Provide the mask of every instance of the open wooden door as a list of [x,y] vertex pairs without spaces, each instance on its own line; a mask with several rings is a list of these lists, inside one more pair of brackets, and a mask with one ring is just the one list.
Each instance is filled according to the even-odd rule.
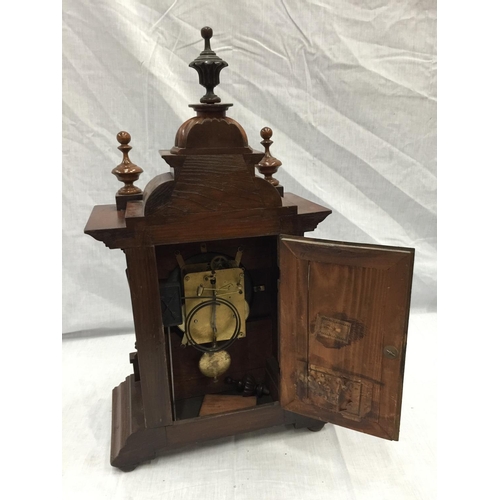
[[402,393],[403,376],[414,254],[413,249],[336,242],[292,236],[282,236],[279,246],[280,285],[279,289],[280,353],[280,404],[286,410],[388,439],[398,440]]

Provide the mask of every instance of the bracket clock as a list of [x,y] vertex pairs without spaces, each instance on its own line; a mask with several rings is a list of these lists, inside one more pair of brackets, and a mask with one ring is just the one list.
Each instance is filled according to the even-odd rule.
[[413,249],[304,238],[332,211],[286,191],[273,176],[281,164],[270,152],[272,129],[261,129],[263,152],[250,148],[243,126],[225,114],[231,105],[222,103],[214,91],[225,63],[211,48],[212,29],[205,27],[201,32],[206,47],[190,65],[207,91],[198,104],[189,105],[197,114],[179,126],[172,149],[159,151],[171,170],[150,180],[143,191],[134,185],[143,171],[129,159],[131,136],[121,131],[117,137],[124,160],[111,172],[124,184],[112,205],[94,206],[84,232],[113,249],[122,249],[125,254],[136,336],[135,352],[129,355],[134,372],[112,392],[111,464],[126,472],[162,453],[202,441],[284,424],[319,430],[328,422],[391,440],[398,440],[404,363],[414,255]]

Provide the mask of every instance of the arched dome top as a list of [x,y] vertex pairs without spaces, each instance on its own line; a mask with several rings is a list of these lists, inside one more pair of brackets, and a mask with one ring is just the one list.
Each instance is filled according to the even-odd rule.
[[226,116],[226,111],[230,104],[197,104],[192,106],[197,112],[197,116],[190,118],[181,125],[176,134],[174,147],[170,150],[172,154],[240,154],[252,152],[248,145],[248,141],[246,133],[242,126],[235,120]]

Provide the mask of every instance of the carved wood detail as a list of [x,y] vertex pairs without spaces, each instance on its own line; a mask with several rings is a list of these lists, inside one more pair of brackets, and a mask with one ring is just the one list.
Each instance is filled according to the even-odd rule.
[[269,184],[256,177],[253,171],[253,167],[247,163],[242,155],[233,154],[218,155],[187,156],[181,165],[175,167],[175,177],[165,177],[148,184],[144,194],[145,202],[144,215],[149,216],[172,217],[180,215],[209,212],[231,212],[240,210],[278,207],[282,205],[281,197]]
[[[412,249],[354,244],[282,236],[280,248],[280,314],[281,324],[280,365],[281,369],[280,402],[285,409],[389,439],[398,439],[404,362],[413,260]],[[383,356],[385,345],[395,346],[399,356],[389,359]]]
[[[113,390],[111,464],[125,471],[160,454],[194,443],[286,423],[318,431],[327,421],[390,439],[398,438],[404,359],[413,258],[413,250],[299,238],[332,213],[330,209],[283,191],[273,175],[282,163],[270,154],[272,131],[266,127],[261,132],[265,153],[251,149],[244,128],[225,113],[232,104],[222,104],[213,91],[226,64],[210,49],[211,28],[201,30],[206,48],[192,64],[207,92],[199,104],[190,105],[197,114],[180,125],[172,149],[159,152],[172,171],[154,177],[142,192],[132,184],[142,171],[128,159],[130,135],[124,131],[118,135],[124,160],[113,172],[125,184],[113,205],[95,206],[84,231],[111,248],[124,249],[134,319],[137,353],[131,357],[135,373]],[[198,353],[182,346],[179,334],[164,323],[159,281],[178,278],[178,254],[194,257],[212,247],[222,255],[233,255],[233,246],[242,260],[250,286],[246,336],[230,351],[235,365],[230,378],[252,377],[265,382],[267,389],[254,407],[199,417],[196,408],[197,397],[228,390],[223,381],[215,383],[197,372]],[[266,179],[255,175],[256,166]]]

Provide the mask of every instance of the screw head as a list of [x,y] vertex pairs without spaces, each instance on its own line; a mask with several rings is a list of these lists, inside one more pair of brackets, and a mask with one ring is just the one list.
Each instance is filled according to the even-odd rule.
[[383,352],[384,356],[389,359],[395,359],[399,356],[399,352],[397,348],[393,346],[385,346]]

